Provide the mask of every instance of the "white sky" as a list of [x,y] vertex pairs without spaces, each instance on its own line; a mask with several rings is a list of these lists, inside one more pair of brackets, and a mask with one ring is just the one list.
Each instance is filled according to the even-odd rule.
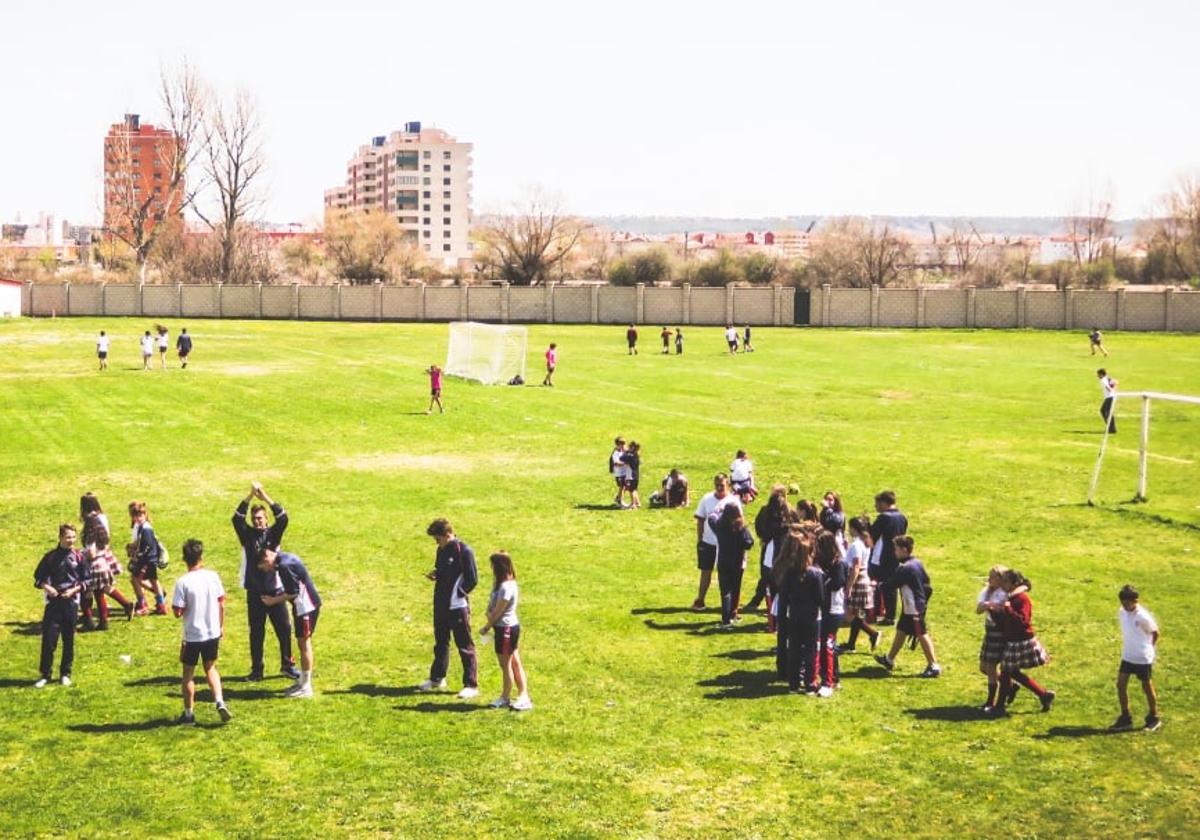
[[735,3],[613,0],[603,3],[462,0],[452,3],[213,0],[198,4],[4,1],[0,25],[0,220],[31,219],[39,209],[82,223],[99,219],[102,136],[127,110],[158,123],[158,67],[186,56],[215,87],[229,94],[240,85],[256,95],[265,125],[269,175],[264,217],[276,222],[318,220],[325,188],[339,182],[356,147],[416,119],[474,143],[475,209],[503,208],[536,183],[562,195],[570,209],[583,214],[755,216],[826,213],[1061,216],[1092,192],[1111,191],[1119,217],[1145,214],[1179,174],[1200,170],[1200,4],[1192,0],[955,2],[927,0]]

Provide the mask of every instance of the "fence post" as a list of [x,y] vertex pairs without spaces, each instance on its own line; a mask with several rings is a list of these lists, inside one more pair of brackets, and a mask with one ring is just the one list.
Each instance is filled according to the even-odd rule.
[[1074,323],[1074,289],[1065,289],[1063,296],[1063,328],[1067,330],[1073,329]]
[[1125,330],[1126,314],[1126,288],[1116,289],[1116,330],[1121,331]]
[[819,303],[820,321],[819,326],[830,326],[830,321],[832,288],[830,284],[823,284],[821,288],[821,299]]
[[375,309],[376,321],[383,321],[383,301],[384,287],[382,282],[377,279],[376,284]]
[[685,282],[682,287],[682,323],[686,325],[691,325],[691,294],[692,288],[691,284]]
[[644,283],[637,283],[635,298],[636,302],[635,307],[635,323],[641,324],[644,323],[644,295],[645,287]]
[[732,325],[734,316],[734,288],[732,284],[725,285],[725,325]]
[[780,326],[782,323],[782,306],[783,288],[781,284],[773,283],[772,314],[772,326]]
[[339,281],[335,287],[335,312],[334,319],[340,321],[342,318],[342,292],[343,284]]
[[426,320],[427,306],[426,294],[427,286],[426,282],[422,282],[420,288],[420,292],[418,310],[418,320],[423,322]]
[[922,286],[917,289],[916,322],[916,328],[925,328],[926,294],[926,288]]
[[107,282],[102,282],[100,285],[100,314],[103,316],[107,316]]
[[297,282],[293,282],[292,309],[292,319],[297,320],[300,318],[300,284]]
[[509,323],[511,315],[511,302],[510,298],[511,290],[511,285],[505,281],[501,286],[500,305],[500,314],[502,323]]
[[219,282],[215,284],[215,300],[216,298],[215,310],[217,318],[223,318],[223,282]]
[[600,284],[592,284],[590,291],[590,321],[594,324],[599,323],[599,308]]
[[1173,287],[1169,287],[1163,292],[1164,296],[1164,330],[1170,332],[1174,330],[1174,313],[1173,308],[1175,291]]
[[966,309],[966,327],[973,329],[977,327],[977,315],[976,288],[972,286],[967,288]]
[[263,318],[263,284],[259,281],[256,285],[256,318],[260,320]]
[[1017,328],[1026,328],[1026,315],[1027,291],[1024,286],[1019,286],[1017,290]]
[[880,287],[876,284],[872,284],[870,288],[869,319],[869,326],[876,329],[879,325],[880,317],[880,306],[881,298]]
[[69,281],[64,284],[64,315],[69,316],[71,315],[71,285]]
[[546,323],[554,323],[554,281],[548,281],[543,288],[544,306],[544,315]]
[[183,318],[183,286],[182,282],[178,282],[177,287],[176,314],[179,318]]
[[139,317],[144,317],[144,282],[139,281],[137,285],[138,296],[137,313]]

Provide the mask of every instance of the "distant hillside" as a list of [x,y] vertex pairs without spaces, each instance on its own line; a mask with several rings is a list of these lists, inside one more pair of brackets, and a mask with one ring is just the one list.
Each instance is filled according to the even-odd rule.
[[[590,217],[588,221],[610,230],[658,236],[694,232],[743,233],[749,231],[792,229],[804,230],[815,223],[817,229],[826,216],[804,215],[787,217],[741,218],[642,216],[612,216]],[[1056,217],[976,217],[964,220],[974,224],[981,233],[1005,236],[1046,236],[1064,233],[1063,219]],[[929,234],[931,222],[941,231],[963,221],[964,217],[930,216],[880,216],[874,218],[915,234]],[[1130,237],[1144,220],[1138,219],[1114,220],[1114,228],[1118,236]]]

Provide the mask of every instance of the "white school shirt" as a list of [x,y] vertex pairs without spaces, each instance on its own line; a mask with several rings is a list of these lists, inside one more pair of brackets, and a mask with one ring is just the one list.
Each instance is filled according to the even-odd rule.
[[1139,604],[1132,613],[1119,607],[1118,618],[1122,633],[1122,659],[1133,664],[1146,665],[1154,664],[1156,655],[1156,647],[1153,641],[1153,634],[1159,629],[1152,614]]
[[164,350],[168,349],[169,345],[169,335],[166,331],[158,335],[158,345],[160,349]]
[[220,604],[225,592],[218,574],[210,569],[200,568],[187,572],[175,582],[172,600],[173,607],[183,610],[184,641],[195,643],[205,642],[221,637]]
[[709,516],[714,512],[721,510],[727,505],[731,504],[742,510],[741,502],[736,494],[729,493],[722,499],[716,498],[715,491],[711,491],[702,497],[695,510],[695,517],[703,521],[702,543],[717,546],[717,540],[709,522]]
[[727,329],[725,333],[726,339],[729,342],[733,342],[737,340],[738,334],[736,328],[732,328]]
[[1105,376],[1100,379],[1100,385],[1105,398],[1109,398],[1114,396],[1116,392],[1116,384],[1110,376]]
[[867,576],[867,564],[870,553],[865,544],[861,538],[856,537],[846,553],[846,560],[851,569],[858,569],[860,576]]
[[97,351],[106,353],[109,349],[110,343],[110,337],[106,335],[98,336],[96,343]]
[[730,469],[730,477],[732,482],[742,482],[750,480],[753,470],[753,461],[747,458],[735,459],[731,464]]
[[631,477],[631,468],[620,459],[624,451],[619,449],[614,449],[610,457],[610,462],[613,466],[613,474],[615,478],[627,479]]
[[140,341],[141,345],[141,350],[143,355],[153,355],[154,343],[152,337],[148,336],[143,336]]
[[[987,585],[981,591],[977,599],[977,604],[990,603],[1000,605],[1004,604],[1008,597],[1008,593],[1001,587],[997,587],[989,597]],[[984,620],[985,626],[994,626],[994,620],[991,611],[989,610],[984,613]]]
[[495,622],[495,626],[502,626],[509,627],[518,625],[517,608],[519,596],[518,586],[516,580],[507,580],[500,583],[499,587],[493,591],[490,597],[488,609],[489,614],[501,600],[509,602],[509,606],[499,619]]

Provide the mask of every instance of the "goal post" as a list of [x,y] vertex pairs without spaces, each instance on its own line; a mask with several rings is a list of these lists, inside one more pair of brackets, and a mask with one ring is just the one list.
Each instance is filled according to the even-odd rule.
[[527,329],[522,326],[497,325],[469,321],[449,323],[449,342],[445,374],[475,380],[485,384],[498,384],[508,382],[518,375],[524,380],[526,369]]
[[[1147,488],[1151,403],[1154,400],[1192,404],[1200,407],[1200,397],[1159,392],[1144,391],[1144,392],[1115,393],[1113,403],[1110,409],[1110,416],[1115,413],[1119,400],[1141,399],[1137,490],[1135,500],[1144,502],[1147,498]],[[1087,503],[1093,505],[1109,436],[1109,425],[1106,421],[1100,448],[1088,492]]]

